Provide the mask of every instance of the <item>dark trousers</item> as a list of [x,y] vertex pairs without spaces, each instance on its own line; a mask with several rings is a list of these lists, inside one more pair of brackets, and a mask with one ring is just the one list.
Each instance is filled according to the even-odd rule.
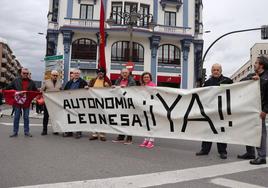
[[47,132],[47,128],[49,119],[49,115],[46,105],[44,105],[44,110],[43,125],[43,132]]
[[[125,139],[125,135],[118,135],[117,139],[120,140],[124,140]],[[132,141],[132,136],[127,136],[127,140],[128,140]]]
[[[227,149],[227,144],[225,143],[217,143],[217,144],[218,153],[222,154],[221,153],[227,154],[226,147]],[[211,149],[212,145],[212,142],[202,142],[202,151],[207,152],[205,153],[209,153]]]
[[[258,147],[256,148],[258,156],[259,157],[264,159],[266,158],[267,138],[267,132],[265,119],[263,119],[262,122],[262,128],[261,143],[260,147]],[[255,155],[255,148],[250,146],[246,146],[247,153],[253,155]]]

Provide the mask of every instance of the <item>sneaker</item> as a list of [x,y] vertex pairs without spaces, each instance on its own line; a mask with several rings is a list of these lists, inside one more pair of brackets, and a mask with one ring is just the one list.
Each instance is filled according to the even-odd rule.
[[41,134],[42,136],[47,135],[47,131],[43,131]]
[[24,137],[33,137],[32,134],[28,133],[23,134],[26,136]]
[[3,117],[3,113],[0,112],[0,117]]
[[138,146],[142,147],[145,147],[148,143],[149,141],[148,140],[144,140],[143,143],[142,143]]
[[124,143],[124,139],[120,139],[116,138],[118,139],[112,140],[112,142],[117,143]]
[[18,135],[17,133],[13,133],[13,134],[9,136],[10,138],[15,137],[19,136]]
[[106,137],[100,137],[101,142],[102,141],[106,141]]
[[124,143],[125,145],[129,145],[132,144],[132,140],[126,140]]
[[63,137],[72,137],[73,135],[73,133],[71,132],[64,132],[63,135]]
[[99,138],[96,136],[92,136],[88,139],[91,140],[97,140]]
[[82,136],[82,134],[80,133],[76,133],[75,135],[75,139],[80,139]]
[[145,147],[149,149],[153,148],[154,146],[154,142],[150,141],[149,141],[147,145]]

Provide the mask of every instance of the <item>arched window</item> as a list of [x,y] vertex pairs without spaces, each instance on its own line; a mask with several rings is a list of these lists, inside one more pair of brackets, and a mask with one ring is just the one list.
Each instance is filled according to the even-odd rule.
[[174,64],[181,65],[181,59],[180,61],[181,53],[181,52],[179,48],[173,45],[169,44],[165,44],[165,45],[160,46],[158,50],[158,63],[169,64]]
[[72,59],[77,59],[94,60],[94,61],[96,60],[97,52],[97,43],[92,40],[85,38],[80,38],[82,39],[75,40],[72,44]]
[[[112,46],[111,58],[112,62],[118,61],[121,62],[125,62],[129,61],[129,41],[117,41],[119,42],[115,42]],[[133,42],[132,60],[134,62],[144,62],[144,47],[141,45],[137,43]]]

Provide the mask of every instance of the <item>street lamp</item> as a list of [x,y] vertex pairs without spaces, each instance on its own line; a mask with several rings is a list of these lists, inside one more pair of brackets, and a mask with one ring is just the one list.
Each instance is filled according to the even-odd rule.
[[[123,13],[112,11],[110,15],[110,18],[106,21],[108,25],[112,26],[113,25],[117,25],[115,24],[121,25],[121,22],[124,21],[124,25],[128,26],[128,27],[130,34],[129,53],[129,62],[132,62],[133,60],[133,28],[136,27],[142,27],[146,26],[150,29],[153,29],[156,25],[153,20],[153,15],[151,14],[145,15],[139,12],[134,11],[132,10],[132,11]],[[117,16],[120,17],[120,21],[118,24],[113,18],[113,16]],[[146,20],[147,20],[147,22],[142,24],[140,24],[140,22]]]

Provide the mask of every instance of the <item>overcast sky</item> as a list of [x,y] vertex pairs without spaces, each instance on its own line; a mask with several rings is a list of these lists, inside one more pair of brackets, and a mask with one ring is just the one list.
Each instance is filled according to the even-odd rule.
[[[33,75],[33,79],[38,80],[43,79],[44,62],[40,61],[44,58],[46,45],[45,35],[38,35],[38,32],[46,33],[48,5],[48,0],[0,0],[0,37],[5,38],[16,56],[23,66],[29,67]],[[204,30],[208,30],[212,32],[204,34],[205,46],[204,51],[206,50],[208,45],[221,35],[229,31],[259,27],[264,24],[268,24],[268,15],[267,10],[268,4],[268,0],[203,0],[204,7],[203,14]],[[211,64],[216,63],[221,63],[223,66],[223,70],[225,75],[229,76],[249,59],[250,49],[255,42],[268,42],[260,40],[260,32],[258,31],[236,34],[222,39],[210,50],[205,63],[205,67],[210,69]]]

